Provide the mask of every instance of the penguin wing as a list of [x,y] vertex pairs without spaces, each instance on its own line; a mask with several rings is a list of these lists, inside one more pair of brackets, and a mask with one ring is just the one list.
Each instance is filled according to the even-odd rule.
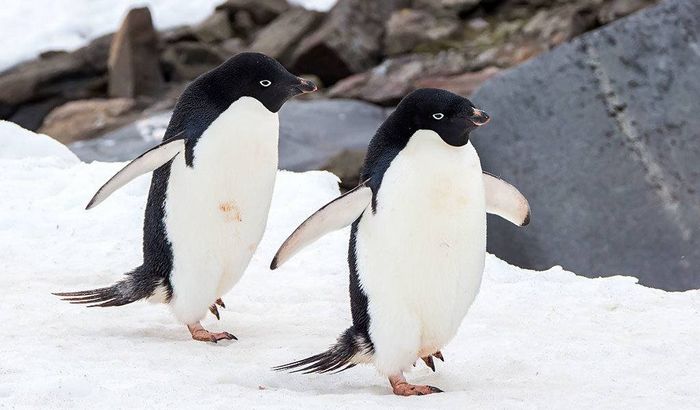
[[483,176],[487,213],[495,214],[518,226],[524,226],[529,224],[530,220],[530,210],[528,201],[515,187],[497,177],[483,172]]
[[86,207],[86,211],[98,205],[114,192],[135,178],[146,173],[151,172],[155,170],[172,159],[185,149],[185,139],[180,133],[155,147],[145,152],[125,166],[104,184],[94,195]]
[[277,252],[269,267],[273,270],[280,266],[301,250],[326,234],[349,225],[362,215],[365,209],[370,205],[372,198],[372,190],[365,185],[366,181],[322,207],[308,218],[286,239]]

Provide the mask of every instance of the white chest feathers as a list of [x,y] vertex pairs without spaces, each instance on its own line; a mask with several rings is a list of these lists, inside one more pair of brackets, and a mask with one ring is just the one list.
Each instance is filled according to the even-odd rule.
[[172,163],[165,204],[167,234],[173,250],[173,270],[171,277],[175,299],[183,299],[183,293],[197,294],[189,298],[201,299],[205,312],[207,306],[230,289],[242,275],[264,232],[273,191],[278,161],[278,142],[279,126],[278,115],[269,111],[258,101],[249,97],[243,97],[234,103],[213,122],[201,136],[193,151],[193,167],[186,166],[184,155],[177,156]]
[[[478,291],[483,273],[486,245],[486,213],[482,172],[478,156],[471,143],[461,147],[448,146],[435,132],[422,130],[412,136],[408,144],[394,159],[385,174],[377,196],[377,212],[365,211],[358,228],[356,256],[360,281],[369,301],[370,335],[377,348],[376,357],[379,369],[384,356],[388,362],[383,365],[388,370],[412,362],[419,351],[438,350],[452,338]],[[394,349],[406,351],[409,358],[404,360],[387,351]],[[394,345],[398,337],[401,341],[404,347]]]

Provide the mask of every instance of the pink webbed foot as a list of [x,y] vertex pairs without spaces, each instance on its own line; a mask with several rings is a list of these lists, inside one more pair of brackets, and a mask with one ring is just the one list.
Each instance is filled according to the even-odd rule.
[[200,323],[195,323],[197,324],[187,326],[194,340],[210,342],[216,343],[220,340],[238,340],[234,335],[228,332],[210,332],[203,328]]
[[389,380],[395,395],[406,396],[412,396],[417,395],[419,396],[443,392],[442,390],[436,387],[427,385],[417,385],[409,384],[405,379],[403,375],[399,375],[390,377]]

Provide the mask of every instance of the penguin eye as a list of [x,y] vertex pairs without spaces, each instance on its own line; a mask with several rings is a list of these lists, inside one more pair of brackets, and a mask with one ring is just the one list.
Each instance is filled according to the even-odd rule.
[[442,113],[436,113],[432,115],[433,118],[437,120],[440,120],[444,118],[444,114]]
[[263,87],[267,87],[271,85],[271,81],[267,80],[263,80],[259,82]]

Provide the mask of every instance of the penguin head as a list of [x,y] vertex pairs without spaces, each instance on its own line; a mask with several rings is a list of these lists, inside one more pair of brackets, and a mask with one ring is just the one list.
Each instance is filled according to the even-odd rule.
[[406,121],[410,124],[411,134],[418,130],[431,130],[438,134],[444,142],[451,146],[458,147],[466,145],[469,141],[469,135],[471,131],[489,122],[490,118],[486,113],[474,106],[470,100],[445,90],[427,88],[414,91],[405,97],[398,106],[395,113],[401,117],[401,122]]
[[270,112],[277,112],[287,100],[299,94],[312,92],[317,89],[313,82],[303,79],[292,74],[274,59],[261,53],[245,52],[234,56],[210,72],[197,79],[216,100],[226,107],[241,97],[246,96],[258,99]]

